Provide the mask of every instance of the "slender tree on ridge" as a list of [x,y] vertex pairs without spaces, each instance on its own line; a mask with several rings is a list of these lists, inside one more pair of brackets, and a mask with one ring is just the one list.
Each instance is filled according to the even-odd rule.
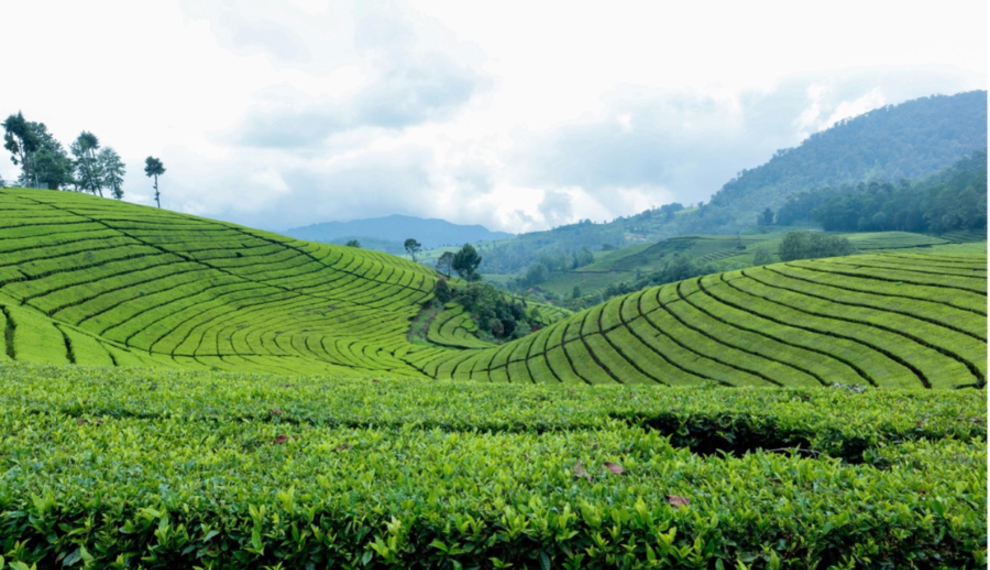
[[164,167],[162,162],[157,158],[149,156],[146,160],[145,172],[148,177],[154,177],[154,182],[155,198],[158,208],[161,208],[160,203],[160,193],[158,187],[158,177],[164,174],[166,170]]
[[423,245],[414,238],[410,238],[405,240],[404,244],[405,250],[409,253],[414,263],[416,260],[416,253],[420,251]]
[[98,138],[90,132],[83,131],[73,143],[69,149],[76,158],[76,182],[78,189],[102,196],[102,176],[96,153],[100,146]]

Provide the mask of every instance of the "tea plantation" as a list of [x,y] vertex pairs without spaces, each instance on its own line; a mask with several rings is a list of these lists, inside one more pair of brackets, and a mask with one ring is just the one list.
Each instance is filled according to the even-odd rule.
[[987,548],[986,254],[947,249],[929,253],[899,252],[787,263],[716,274],[640,291],[573,315],[558,313],[539,331],[499,346],[475,338],[476,325],[457,301],[430,308],[436,274],[424,266],[367,250],[304,242],[244,227],[66,192],[0,189],[0,499],[0,568],[709,568],[984,568]]

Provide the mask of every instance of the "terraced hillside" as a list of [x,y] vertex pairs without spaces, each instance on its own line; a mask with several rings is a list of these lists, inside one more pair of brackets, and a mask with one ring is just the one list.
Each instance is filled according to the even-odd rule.
[[835,382],[893,387],[933,387],[984,386],[986,378],[986,255],[883,254],[786,263],[716,274],[653,288],[618,297],[518,341],[493,349],[465,352],[452,358],[445,354],[418,365],[431,376],[481,380],[520,382],[652,383],[682,385],[711,379],[727,385],[779,386],[786,385],[829,385]]
[[378,252],[304,242],[238,226],[66,192],[3,190],[0,194],[0,326],[5,330],[3,358],[32,362],[114,365],[148,365],[280,372],[388,372],[394,374],[419,374],[400,358],[410,347],[406,339],[409,321],[432,296],[434,277],[427,268]]
[[780,264],[716,274],[636,292],[569,317],[514,342],[490,347],[471,336],[473,324],[456,303],[445,308],[428,324],[424,343],[410,337],[411,323],[431,299],[435,276],[429,269],[389,255],[352,248],[304,242],[238,226],[66,192],[3,190],[0,194],[0,324],[4,332],[0,359],[32,362],[206,368],[254,372],[379,374],[508,382],[565,382],[688,385],[712,380],[730,386],[809,386],[839,383],[899,387],[983,386],[986,378],[986,255],[947,251],[935,254],[891,253]]

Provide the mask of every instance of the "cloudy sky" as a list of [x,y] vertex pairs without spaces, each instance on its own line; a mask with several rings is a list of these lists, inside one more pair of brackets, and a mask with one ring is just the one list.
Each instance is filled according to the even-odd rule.
[[[84,129],[118,151],[127,163],[126,200],[151,204],[151,182],[142,174],[145,156],[159,156],[168,170],[160,182],[163,207],[275,230],[332,220],[346,220],[397,213],[440,218],[514,232],[542,229],[586,218],[601,221],[675,201],[690,203],[705,200],[740,169],[753,167],[842,118],[917,97],[987,88],[987,5],[985,0],[895,1],[747,1],[473,2],[442,0],[301,0],[37,1],[0,4],[7,55],[0,80],[0,115],[22,111],[29,120],[44,122],[66,146]],[[19,172],[4,153],[0,176],[11,182]]]

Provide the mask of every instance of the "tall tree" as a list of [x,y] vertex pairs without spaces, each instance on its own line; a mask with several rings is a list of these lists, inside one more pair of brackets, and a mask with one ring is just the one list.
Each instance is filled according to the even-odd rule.
[[102,196],[102,175],[97,157],[97,151],[100,147],[98,138],[90,132],[84,130],[71,145],[70,150],[75,157],[76,181],[78,189]]
[[30,122],[29,126],[40,142],[38,150],[33,153],[30,160],[37,186],[46,187],[50,189],[59,189],[73,183],[73,173],[74,167],[72,161],[61,144],[47,131],[47,127],[42,123]]
[[126,170],[125,166],[120,157],[112,147],[103,147],[97,157],[100,171],[103,176],[102,184],[109,188],[114,198],[120,201],[124,194],[122,189],[123,179]]
[[12,161],[14,165],[19,165],[23,168],[21,178],[28,184],[35,182],[33,168],[30,160],[33,153],[40,149],[41,141],[30,124],[19,111],[16,115],[11,115],[4,121],[3,126],[5,131],[4,142],[4,148],[12,154]]
[[451,272],[454,255],[451,251],[444,251],[438,259],[436,266],[437,269],[444,272],[448,278],[451,276]]
[[465,244],[453,257],[451,266],[461,277],[469,281],[478,281],[481,277],[476,268],[480,265],[482,258],[471,244]]
[[416,253],[420,251],[423,245],[414,238],[410,238],[405,240],[404,245],[406,251],[410,254],[412,261],[416,262]]
[[154,181],[155,198],[157,206],[160,208],[160,195],[158,187],[158,177],[164,174],[166,170],[164,167],[162,162],[157,158],[149,156],[146,160],[145,172],[148,177],[153,177]]

